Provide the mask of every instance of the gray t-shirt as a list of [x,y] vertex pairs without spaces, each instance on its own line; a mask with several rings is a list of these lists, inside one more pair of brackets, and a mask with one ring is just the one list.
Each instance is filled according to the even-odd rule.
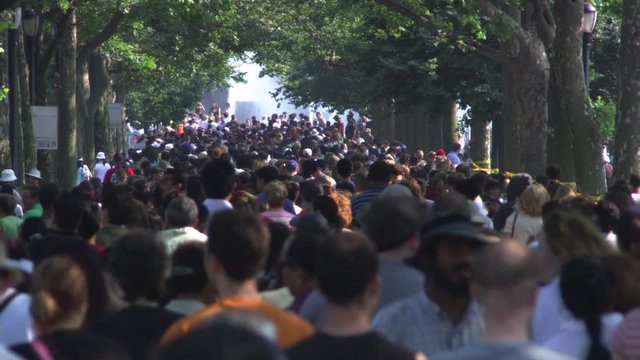
[[567,356],[552,352],[536,345],[524,342],[516,343],[481,342],[453,350],[454,351],[442,352],[428,359],[430,360],[510,360],[514,359],[523,360],[568,360],[573,358]]

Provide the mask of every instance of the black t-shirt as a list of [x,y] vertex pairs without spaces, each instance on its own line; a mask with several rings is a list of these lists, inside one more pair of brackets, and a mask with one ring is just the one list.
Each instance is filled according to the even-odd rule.
[[[44,336],[40,338],[44,346],[53,359],[76,360],[129,360],[131,358],[121,346],[110,340],[78,330],[61,330]],[[20,344],[11,347],[11,350],[26,360],[42,360],[36,351],[31,344]]]
[[290,348],[286,352],[289,360],[344,360],[360,359],[375,360],[411,360],[416,357],[411,352],[389,342],[374,332],[368,332],[360,335],[340,337],[327,334],[323,332],[320,332],[310,338],[301,342]]
[[113,340],[120,344],[124,349],[128,351],[132,358],[138,360],[142,360],[151,359],[158,342],[168,327],[172,325],[175,321],[181,319],[182,315],[164,309],[148,306],[132,305],[122,310],[98,321],[91,326],[89,330],[94,333]]

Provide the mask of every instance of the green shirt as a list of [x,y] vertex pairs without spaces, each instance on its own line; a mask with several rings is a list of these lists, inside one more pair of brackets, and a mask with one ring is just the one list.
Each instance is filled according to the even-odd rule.
[[24,213],[23,219],[25,220],[32,217],[42,217],[43,213],[43,208],[41,204],[40,203],[36,203],[28,210]]
[[18,227],[22,224],[23,220],[15,216],[10,215],[0,218],[0,226],[3,230],[5,239],[6,239],[12,242],[16,241],[18,238]]

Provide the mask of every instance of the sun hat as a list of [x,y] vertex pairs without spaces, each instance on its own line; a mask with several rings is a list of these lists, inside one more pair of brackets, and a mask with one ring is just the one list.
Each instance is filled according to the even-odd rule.
[[106,156],[104,152],[98,152],[96,156],[96,159],[99,160],[106,160]]
[[18,180],[13,170],[11,169],[4,169],[0,174],[0,182],[10,182]]
[[29,171],[26,175],[27,176],[41,180],[43,180],[42,176],[41,178],[41,173],[38,169],[34,168],[30,170]]

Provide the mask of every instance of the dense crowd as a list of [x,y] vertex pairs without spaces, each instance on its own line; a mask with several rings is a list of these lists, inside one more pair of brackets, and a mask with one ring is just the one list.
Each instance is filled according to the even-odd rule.
[[577,194],[573,186],[562,182],[561,169],[550,165],[545,174],[507,176],[474,171],[458,143],[444,149],[410,151],[397,141],[381,141],[372,135],[369,118],[352,113],[326,121],[322,114],[278,114],[240,121],[215,104],[208,111],[201,103],[175,127],[135,132],[124,155],[98,152],[90,164],[79,158],[77,186],[67,191],[48,181],[35,168],[27,174],[27,184],[17,186],[14,171],[5,169],[0,177],[0,359],[163,359],[297,359],[640,359],[640,207],[640,176],[612,184],[604,198],[594,199]]

